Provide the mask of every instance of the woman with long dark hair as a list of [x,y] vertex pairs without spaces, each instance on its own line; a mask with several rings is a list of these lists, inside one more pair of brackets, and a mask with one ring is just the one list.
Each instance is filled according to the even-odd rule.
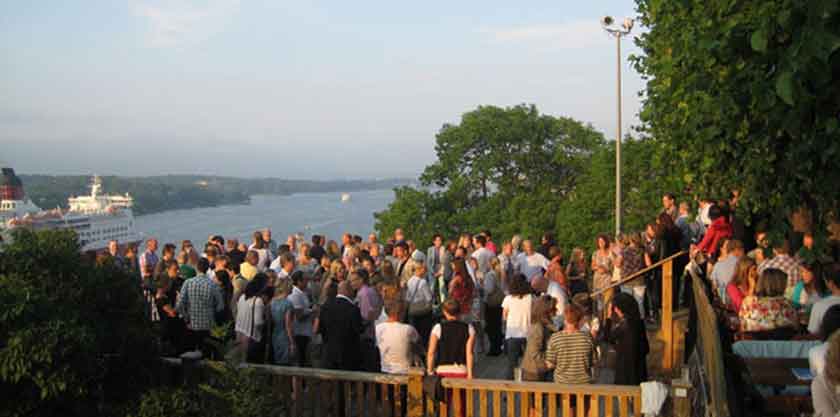
[[467,269],[464,258],[455,258],[452,264],[453,272],[453,276],[449,286],[449,296],[457,301],[460,305],[459,309],[460,315],[460,319],[466,323],[470,323],[472,304],[475,293],[475,284]]
[[605,338],[615,348],[616,354],[615,362],[616,364],[614,385],[638,385],[647,380],[647,370],[646,359],[649,349],[645,326],[641,318],[640,311],[637,303],[631,295],[624,293],[619,293],[613,298],[610,310],[610,315],[605,324]]
[[246,361],[254,363],[262,363],[264,359],[265,348],[265,341],[263,335],[266,322],[265,302],[261,296],[267,284],[267,276],[263,273],[258,273],[248,284],[237,302],[237,312],[235,328],[239,347],[244,350]]

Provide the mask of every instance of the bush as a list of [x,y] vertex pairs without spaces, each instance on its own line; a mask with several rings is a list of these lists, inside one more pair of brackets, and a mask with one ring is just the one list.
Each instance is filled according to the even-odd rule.
[[112,264],[98,265],[82,256],[76,236],[72,231],[36,231],[21,230],[14,233],[13,243],[5,246],[0,254],[0,332],[0,392],[7,403],[0,407],[0,416],[42,415],[85,416],[119,413],[123,404],[138,397],[139,393],[153,380],[157,353],[155,339],[148,322],[143,313],[143,302],[137,280]]
[[193,386],[186,387],[153,389],[144,395],[136,412],[128,413],[127,417],[264,417],[281,415],[280,401],[267,388],[266,377],[258,375],[253,369],[238,369],[230,365],[218,363],[211,363],[206,382]]

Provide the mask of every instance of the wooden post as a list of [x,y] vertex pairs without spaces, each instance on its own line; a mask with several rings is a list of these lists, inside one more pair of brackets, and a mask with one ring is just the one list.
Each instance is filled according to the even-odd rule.
[[407,417],[422,417],[424,414],[423,399],[423,377],[424,373],[421,368],[411,368],[408,373],[409,376],[407,390]]
[[662,315],[661,328],[664,344],[662,369],[665,375],[672,375],[673,371],[674,347],[673,308],[672,304],[673,296],[673,282],[672,278],[673,266],[673,260],[669,260],[662,265],[662,296],[661,300],[662,308]]
[[671,384],[672,412],[671,416],[678,417],[691,417],[691,403],[689,394],[692,387],[691,382],[688,377],[688,369],[684,367],[682,371],[682,377],[679,379],[674,379]]

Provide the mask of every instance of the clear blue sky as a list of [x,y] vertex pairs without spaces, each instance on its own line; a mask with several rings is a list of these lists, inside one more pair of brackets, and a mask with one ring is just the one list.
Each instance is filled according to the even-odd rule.
[[[615,134],[615,45],[599,26],[599,17],[607,13],[620,17],[634,15],[633,1],[435,1],[413,2],[388,1],[180,0],[39,0],[0,3],[0,160],[26,173],[89,173],[131,175],[185,173],[322,179],[326,178],[415,175],[434,159],[434,135],[444,122],[456,123],[461,114],[481,104],[506,105],[534,103],[545,113],[569,116],[588,122],[612,138]],[[625,58],[638,50],[627,40],[623,49],[625,129],[635,123],[642,83]]]

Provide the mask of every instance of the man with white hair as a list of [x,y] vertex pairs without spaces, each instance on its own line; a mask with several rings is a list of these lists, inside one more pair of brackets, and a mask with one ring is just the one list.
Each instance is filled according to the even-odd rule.
[[544,271],[548,269],[550,262],[545,256],[535,251],[532,240],[525,240],[523,243],[524,252],[520,256],[518,260],[517,267],[518,271],[522,274],[531,282],[535,276],[541,276]]

